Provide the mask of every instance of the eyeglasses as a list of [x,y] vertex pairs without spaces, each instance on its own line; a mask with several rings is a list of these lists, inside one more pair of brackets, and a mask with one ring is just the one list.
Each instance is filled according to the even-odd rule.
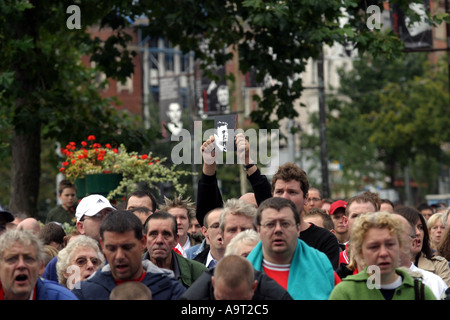
[[111,213],[113,211],[111,210],[105,210],[105,209],[92,216],[88,216],[84,215],[80,220],[80,221],[84,221],[87,218],[95,220],[100,220],[105,218],[107,214]]
[[92,257],[88,259],[87,257],[79,257],[75,260],[75,264],[79,267],[82,267],[86,265],[88,262],[88,260],[90,260],[92,264],[96,267],[98,267],[101,263],[100,259]]
[[287,221],[271,221],[260,225],[267,230],[271,230],[275,229],[278,224],[280,225],[282,229],[288,229],[293,226],[297,224]]

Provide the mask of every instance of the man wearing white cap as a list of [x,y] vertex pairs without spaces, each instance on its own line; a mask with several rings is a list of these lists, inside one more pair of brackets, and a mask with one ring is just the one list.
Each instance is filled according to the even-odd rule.
[[85,197],[81,200],[76,209],[76,215],[77,221],[76,225],[79,232],[84,235],[88,236],[98,241],[100,240],[100,233],[99,233],[101,221],[105,218],[106,215],[116,209],[111,205],[108,199],[101,195],[97,194],[93,194]]

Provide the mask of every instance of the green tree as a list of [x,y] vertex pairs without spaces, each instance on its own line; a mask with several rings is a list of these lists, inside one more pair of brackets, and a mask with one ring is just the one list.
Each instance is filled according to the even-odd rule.
[[[433,189],[438,172],[438,165],[443,159],[441,145],[449,140],[448,126],[450,119],[446,115],[448,111],[448,84],[445,59],[440,60],[438,64],[433,66],[427,61],[427,53],[408,53],[390,61],[383,56],[366,55],[355,61],[351,71],[339,70],[341,84],[337,95],[328,96],[327,128],[329,148],[329,159],[339,161],[342,166],[342,177],[338,184],[333,186],[333,191],[344,191],[347,196],[356,190],[360,190],[368,184],[375,182],[374,177],[389,176],[392,188],[395,180],[403,175],[403,169],[410,165],[413,178],[424,183],[419,184],[423,194]],[[306,137],[307,147],[314,148],[317,144],[317,137]]]
[[[34,216],[39,189],[41,137],[57,137],[59,141],[71,137],[78,138],[86,128],[95,128],[96,132],[90,132],[111,140],[107,135],[125,131],[117,114],[107,101],[101,99],[92,82],[93,74],[80,63],[81,54],[89,55],[97,64],[97,68],[108,76],[124,80],[133,72],[132,53],[125,47],[130,38],[123,29],[130,25],[130,19],[146,16],[148,24],[141,29],[144,36],[165,37],[184,52],[193,51],[202,62],[204,68],[223,64],[233,58],[233,49],[239,51],[239,67],[244,74],[252,68],[257,69],[257,80],[261,82],[266,74],[270,74],[278,83],[265,89],[263,97],[259,98],[259,109],[251,114],[254,122],[265,128],[278,127],[278,122],[270,117],[275,114],[277,119],[298,117],[292,103],[300,97],[303,87],[299,74],[304,70],[308,58],[318,58],[323,44],[352,41],[361,53],[366,51],[394,56],[403,48],[395,34],[369,30],[364,22],[368,19],[366,1],[346,0],[334,1],[291,0],[287,1],[269,0],[222,1],[204,0],[129,1],[125,0],[81,0],[76,2],[81,12],[81,29],[70,29],[65,26],[69,16],[66,12],[68,3],[56,0],[11,0],[0,2],[0,46],[2,50],[0,62],[0,94],[1,114],[12,127],[10,144],[12,157],[10,208],[15,211],[24,211]],[[104,41],[90,38],[88,27],[96,24],[111,27],[115,33]],[[347,25],[341,26],[339,20],[343,15],[343,8],[350,13]],[[398,0],[391,2],[406,6],[410,1]],[[139,140],[145,137],[139,134],[130,136]],[[381,6],[382,1],[371,2]]]
[[395,156],[396,161],[402,169],[408,166],[412,166],[419,182],[419,188],[423,188],[424,193],[434,190],[436,180],[438,173],[437,166],[443,159],[442,145],[450,140],[449,128],[450,124],[449,108],[448,78],[446,60],[441,60],[433,66],[426,62],[424,74],[415,76],[402,83],[392,82],[385,86],[379,94],[379,100],[380,104],[378,110],[374,110],[365,116],[372,132],[370,136],[370,141],[376,144],[378,148],[388,154]]
[[[125,42],[128,38],[119,31],[103,44],[99,39],[91,39],[87,31],[88,26],[100,22],[104,25],[109,24],[108,13],[114,9],[114,1],[101,2],[88,0],[80,2],[83,23],[81,29],[70,29],[66,27],[66,20],[71,16],[66,13],[67,3],[59,1],[17,1],[0,1],[0,46],[2,50],[0,62],[0,119],[7,130],[1,132],[8,144],[3,146],[3,150],[10,150],[11,156],[10,209],[14,212],[23,212],[36,217],[41,171],[41,139],[54,138],[63,143],[73,139],[80,140],[86,136],[86,128],[96,135],[112,142],[111,136],[118,140],[134,139],[133,143],[142,142],[146,137],[146,132],[131,129],[132,119],[123,114],[119,114],[112,106],[112,101],[101,98],[95,80],[95,70],[87,69],[81,62],[82,54],[92,54],[92,59],[97,62],[100,70],[122,81],[133,70],[132,55],[126,50]],[[120,61],[114,65],[111,61]]]

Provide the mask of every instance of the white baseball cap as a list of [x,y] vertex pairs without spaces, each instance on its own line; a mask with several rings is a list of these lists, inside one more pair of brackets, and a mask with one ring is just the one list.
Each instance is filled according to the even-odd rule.
[[78,222],[84,216],[94,216],[102,210],[106,208],[110,208],[116,210],[110,203],[108,199],[101,195],[97,194],[93,194],[85,197],[80,201],[76,209],[76,217]]

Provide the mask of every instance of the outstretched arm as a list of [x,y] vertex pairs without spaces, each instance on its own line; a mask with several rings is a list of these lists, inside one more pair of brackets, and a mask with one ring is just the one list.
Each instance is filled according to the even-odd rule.
[[209,211],[218,207],[223,207],[223,200],[218,186],[216,174],[215,147],[214,136],[210,136],[210,138],[203,143],[200,150],[202,154],[203,161],[202,174],[198,182],[197,197],[196,216],[199,223],[203,226],[204,217]]
[[262,175],[256,164],[251,157],[250,152],[250,147],[249,143],[245,138],[245,137],[242,133],[238,133],[236,136],[237,154],[242,164],[243,162],[245,166],[249,166],[250,164],[254,164],[253,166],[247,169],[247,178],[251,185],[258,205],[259,206],[261,202],[268,198],[272,197],[271,186],[266,176]]

